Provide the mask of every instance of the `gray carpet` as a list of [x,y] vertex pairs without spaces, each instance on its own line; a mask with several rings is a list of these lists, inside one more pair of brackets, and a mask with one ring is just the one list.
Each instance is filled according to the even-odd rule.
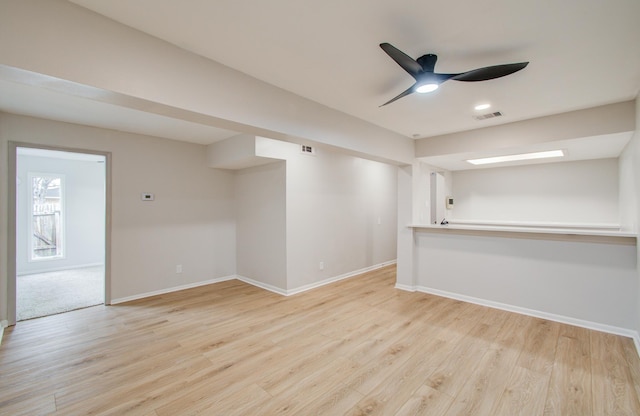
[[16,313],[18,321],[60,313],[104,303],[104,267],[94,267],[18,276],[17,281]]

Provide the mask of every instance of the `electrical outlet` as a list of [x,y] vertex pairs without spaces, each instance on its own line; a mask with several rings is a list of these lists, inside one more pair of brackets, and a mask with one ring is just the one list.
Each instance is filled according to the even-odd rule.
[[182,265],[176,265],[176,273],[178,274],[183,272],[183,270]]
[[319,264],[319,270],[322,270],[320,271],[324,270],[324,263],[322,260]]

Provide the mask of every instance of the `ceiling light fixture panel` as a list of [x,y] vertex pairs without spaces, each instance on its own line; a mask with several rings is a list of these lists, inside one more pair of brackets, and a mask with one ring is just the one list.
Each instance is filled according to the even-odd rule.
[[566,153],[562,150],[554,150],[550,151],[546,151],[518,154],[500,156],[465,160],[469,163],[476,165],[480,165],[502,163],[516,161],[520,161],[540,159],[551,158],[564,157]]

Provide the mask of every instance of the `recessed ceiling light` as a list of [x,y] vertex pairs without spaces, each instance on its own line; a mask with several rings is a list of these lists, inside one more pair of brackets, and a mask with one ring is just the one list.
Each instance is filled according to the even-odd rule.
[[564,156],[564,150],[554,150],[552,151],[548,151],[529,153],[509,155],[476,159],[467,160],[467,162],[475,165],[479,165],[517,161],[518,161],[547,158],[562,157]]
[[419,86],[416,88],[416,92],[421,93],[426,93],[434,91],[438,88],[438,84],[433,83],[429,83],[427,84],[423,84]]
[[478,111],[487,109],[491,107],[491,104],[487,103],[482,103],[484,104],[479,104],[474,107],[475,110],[479,110]]

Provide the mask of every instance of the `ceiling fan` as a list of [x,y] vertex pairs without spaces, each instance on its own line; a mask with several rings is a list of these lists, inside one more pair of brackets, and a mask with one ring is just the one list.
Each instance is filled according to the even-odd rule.
[[434,91],[442,83],[448,80],[464,81],[468,82],[483,81],[501,77],[514,73],[526,67],[529,62],[513,63],[484,67],[456,74],[447,74],[435,73],[434,69],[437,59],[437,55],[433,54],[427,54],[420,57],[415,60],[388,43],[381,43],[380,47],[399,65],[414,78],[416,82],[411,87],[380,106],[380,108],[414,92],[423,93]]

